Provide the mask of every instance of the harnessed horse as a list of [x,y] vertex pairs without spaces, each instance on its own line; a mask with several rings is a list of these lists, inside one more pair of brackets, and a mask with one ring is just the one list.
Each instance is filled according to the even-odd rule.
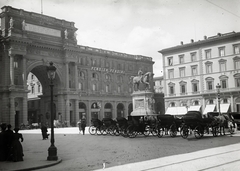
[[150,82],[149,84],[150,76],[153,74],[150,72],[148,72],[144,74],[139,76],[131,76],[133,83],[133,87],[134,91],[136,86],[137,86],[137,90],[139,90],[139,87],[140,83],[146,84],[145,85],[145,89],[150,89]]

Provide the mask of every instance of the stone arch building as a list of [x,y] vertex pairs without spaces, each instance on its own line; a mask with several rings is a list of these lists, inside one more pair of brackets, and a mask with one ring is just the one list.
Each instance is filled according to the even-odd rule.
[[26,124],[29,120],[28,110],[27,87],[27,77],[30,72],[34,74],[42,84],[42,91],[36,112],[43,122],[49,119],[50,90],[49,86],[50,82],[47,76],[46,68],[51,60],[57,69],[56,72],[56,77],[53,82],[54,84],[54,118],[71,123],[76,123],[82,115],[86,115],[88,124],[94,116],[100,118],[109,117],[115,118],[121,116],[127,117],[130,112],[132,104],[131,92],[133,91],[130,77],[136,75],[139,69],[145,72],[153,72],[153,63],[152,58],[139,55],[133,55],[100,49],[79,45],[77,45],[76,34],[77,29],[72,22],[67,21],[44,15],[13,8],[9,6],[4,6],[0,15],[1,20],[0,41],[0,68],[1,72],[0,77],[0,122],[6,122],[18,127],[22,123]]

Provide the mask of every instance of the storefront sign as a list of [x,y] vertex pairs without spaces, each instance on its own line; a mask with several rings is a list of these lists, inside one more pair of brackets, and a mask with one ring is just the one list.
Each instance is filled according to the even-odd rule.
[[92,67],[91,70],[98,71],[108,72],[115,73],[120,73],[122,74],[126,71],[120,70],[110,69],[106,68],[94,67]]

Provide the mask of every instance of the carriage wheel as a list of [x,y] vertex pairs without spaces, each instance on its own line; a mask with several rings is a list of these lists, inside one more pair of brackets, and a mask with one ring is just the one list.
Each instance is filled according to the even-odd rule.
[[234,129],[232,125],[231,126],[230,124],[229,129],[230,134],[233,134],[234,133]]
[[162,137],[164,133],[164,129],[162,128],[158,128],[158,134],[157,135],[160,139]]
[[120,134],[120,130],[117,125],[116,127],[115,125],[113,132],[115,136],[119,136]]
[[100,128],[101,135],[107,135],[108,134],[107,129],[108,128],[104,125],[103,124]]
[[116,126],[112,125],[108,127],[106,131],[108,131],[106,132],[112,136],[116,134],[114,134],[115,128],[115,127]]
[[89,127],[89,132],[91,135],[95,135],[96,133],[96,127],[92,126]]
[[101,127],[97,127],[96,130],[97,135],[102,135],[101,131]]
[[220,134],[220,127],[218,126],[216,126],[212,128],[212,132],[214,137],[215,137],[219,136],[217,135]]
[[137,132],[135,131],[134,126],[129,126],[127,129],[127,134],[129,138],[135,138],[137,136]]
[[182,138],[186,139],[188,137],[189,133],[189,128],[187,126],[183,126],[181,129],[180,133],[182,137]]
[[201,126],[196,126],[194,132],[194,134],[195,138],[200,139],[202,136],[203,138],[203,130]]
[[150,126],[148,124],[145,128],[144,132],[142,133],[146,136],[149,136],[150,132]]
[[157,136],[158,135],[158,131],[156,127],[157,126],[155,126],[151,128],[151,133],[153,136]]
[[169,132],[171,137],[176,137],[177,133],[176,124],[175,126],[174,124],[170,126],[170,131]]

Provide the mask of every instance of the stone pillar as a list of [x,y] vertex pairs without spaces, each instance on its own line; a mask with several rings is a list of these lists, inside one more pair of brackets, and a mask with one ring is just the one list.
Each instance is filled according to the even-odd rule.
[[65,66],[66,78],[65,79],[66,83],[65,87],[66,85],[66,89],[69,89],[69,66],[67,65],[69,65],[66,61]]
[[69,99],[66,99],[66,108],[65,119],[67,122],[68,126],[70,126],[70,112],[69,109],[70,111],[69,105],[69,101],[70,103]]
[[9,121],[9,125],[10,123],[13,127],[15,124],[15,99],[12,97],[10,97],[10,107],[9,105],[10,109]]
[[79,117],[79,106],[78,108],[79,105],[78,104],[79,102],[76,98],[75,103],[75,114],[76,124],[80,118]]
[[118,102],[114,101],[113,106],[113,116],[111,117],[116,118],[117,116],[117,105],[116,107],[117,103]]
[[27,95],[23,97],[22,104],[22,118],[20,119],[21,121],[20,125],[22,123],[24,123],[26,125],[28,123],[27,119],[28,115],[27,102],[27,96],[26,98]]
[[236,102],[234,106],[234,99],[232,94],[230,97],[230,102],[231,106],[230,104],[231,108],[231,112],[235,112],[236,110]]
[[75,63],[75,69],[74,67],[75,71],[75,89],[78,90],[78,74],[77,63]]
[[10,54],[10,71],[9,69],[10,75],[10,85],[14,85],[14,55]]
[[23,55],[22,66],[23,70],[22,72],[23,86],[25,90],[27,87],[27,81],[26,68],[26,59]]
[[67,120],[65,118],[64,111],[65,113],[64,108],[64,100],[62,95],[58,95],[57,98],[58,98],[57,103],[57,114],[61,113],[62,119],[61,117],[62,120],[61,121]]
[[87,107],[88,109],[86,114],[88,114],[88,118],[87,116],[88,119],[89,124],[90,123],[89,125],[91,125],[91,118],[92,120],[91,111],[91,101],[88,101],[87,105],[89,106]]

